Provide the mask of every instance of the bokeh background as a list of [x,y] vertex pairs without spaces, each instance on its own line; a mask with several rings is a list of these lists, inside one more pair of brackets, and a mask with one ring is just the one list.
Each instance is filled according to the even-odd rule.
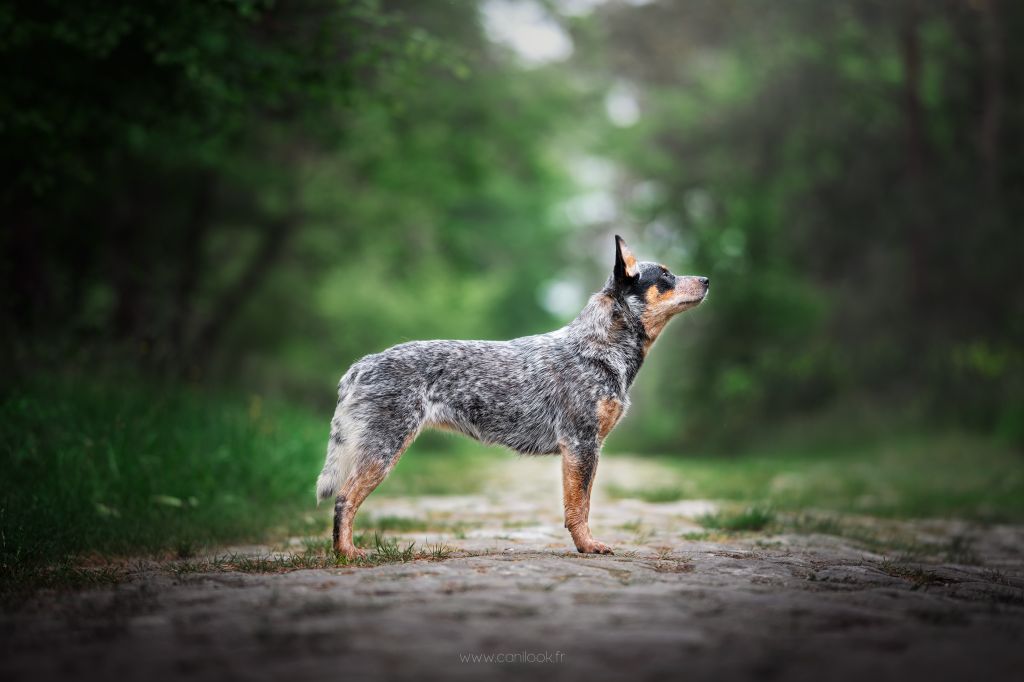
[[[355,358],[403,341],[430,338],[506,338],[547,331],[567,322],[611,271],[613,233],[622,233],[640,256],[714,281],[708,302],[671,324],[636,381],[633,410],[610,440],[608,451],[755,462],[800,451],[815,463],[884,446],[888,463],[911,451],[907,480],[978,478],[976,488],[958,492],[938,484],[931,495],[964,504],[924,510],[998,519],[1021,514],[1021,448],[1024,443],[1024,69],[1024,4],[992,0],[686,0],[551,0],[76,2],[41,1],[0,6],[0,85],[3,227],[0,237],[4,567],[73,550],[181,547],[264,532],[298,504],[309,510],[338,378]],[[457,458],[464,441],[430,436],[416,447]]]

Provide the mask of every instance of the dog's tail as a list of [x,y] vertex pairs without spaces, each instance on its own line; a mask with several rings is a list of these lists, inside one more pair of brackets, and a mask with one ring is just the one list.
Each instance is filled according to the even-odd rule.
[[353,399],[351,387],[355,379],[355,372],[352,368],[342,379],[339,384],[337,407],[331,422],[331,431],[327,449],[325,464],[318,478],[316,488],[317,503],[336,496],[353,468],[357,454],[357,437],[361,431],[352,415]]

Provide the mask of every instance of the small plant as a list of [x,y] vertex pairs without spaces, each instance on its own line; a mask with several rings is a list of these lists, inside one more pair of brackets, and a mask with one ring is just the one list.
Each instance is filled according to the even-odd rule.
[[450,558],[453,551],[451,547],[442,543],[426,545],[425,550],[430,559],[437,561]]
[[695,520],[705,528],[728,531],[758,531],[763,529],[773,522],[776,514],[769,508],[760,506],[750,506],[738,512],[729,513],[720,511],[701,515]]
[[411,561],[416,558],[413,549],[416,542],[410,542],[405,548],[399,548],[397,540],[393,538],[386,538],[378,533],[374,533],[374,540],[375,550],[374,560],[379,563],[394,563]]

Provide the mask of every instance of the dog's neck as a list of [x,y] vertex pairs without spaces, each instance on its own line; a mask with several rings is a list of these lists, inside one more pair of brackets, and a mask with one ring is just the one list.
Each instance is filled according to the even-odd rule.
[[623,391],[627,390],[635,378],[644,359],[644,350],[647,337],[642,321],[612,286],[606,286],[601,292],[594,294],[579,315],[565,327],[565,331],[581,355],[601,365],[619,381]]

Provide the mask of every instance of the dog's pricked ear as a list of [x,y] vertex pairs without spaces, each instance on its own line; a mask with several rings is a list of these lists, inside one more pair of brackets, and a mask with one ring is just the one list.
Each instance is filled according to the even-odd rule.
[[616,253],[614,271],[614,276],[617,282],[624,283],[634,279],[639,275],[638,261],[621,236],[615,234]]

